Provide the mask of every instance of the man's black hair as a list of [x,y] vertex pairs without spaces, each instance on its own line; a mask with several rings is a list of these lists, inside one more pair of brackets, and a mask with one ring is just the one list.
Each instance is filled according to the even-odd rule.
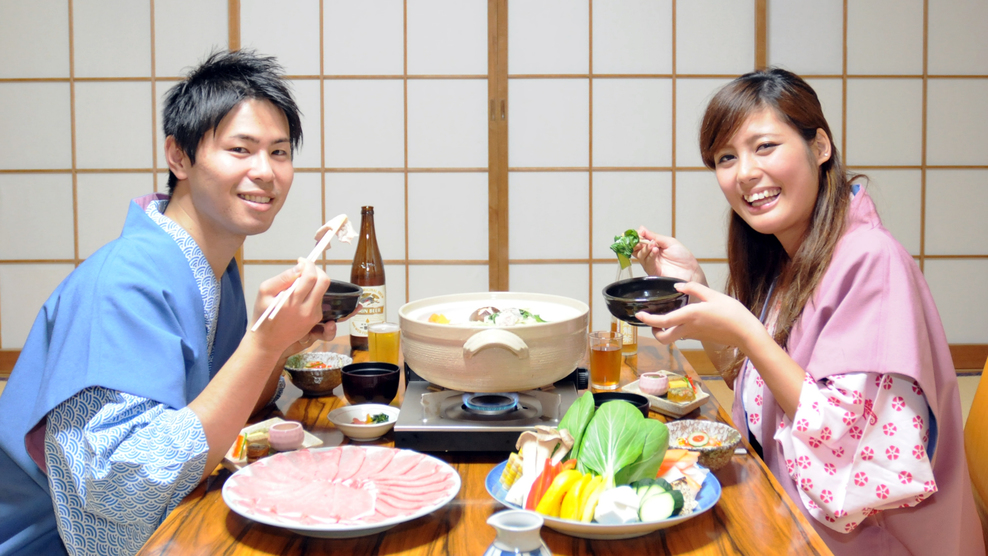
[[[293,155],[302,141],[300,112],[284,78],[282,68],[273,57],[258,56],[252,49],[214,52],[167,93],[163,109],[163,130],[166,137],[172,136],[194,165],[198,147],[205,134],[215,129],[226,115],[243,101],[252,99],[269,101],[284,113],[288,122],[291,147]],[[172,195],[178,178],[169,171],[168,194]]]

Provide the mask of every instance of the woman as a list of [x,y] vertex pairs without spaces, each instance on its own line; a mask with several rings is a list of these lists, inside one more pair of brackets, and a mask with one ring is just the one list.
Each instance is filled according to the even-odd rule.
[[663,344],[686,338],[701,340],[709,356],[735,390],[734,421],[836,554],[985,554],[980,525],[974,506],[963,450],[962,424],[956,380],[943,327],[922,274],[911,257],[881,225],[870,197],[845,172],[815,93],[801,78],[787,71],[776,69],[746,74],[721,89],[708,105],[700,130],[700,151],[733,209],[729,228],[727,296],[710,289],[695,257],[678,241],[641,229],[636,254],[647,273],[688,279],[676,287],[691,296],[691,304],[667,315],[638,314]]

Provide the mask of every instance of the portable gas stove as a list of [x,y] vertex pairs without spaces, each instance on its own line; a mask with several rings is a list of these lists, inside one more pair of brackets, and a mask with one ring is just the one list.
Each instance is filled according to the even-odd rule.
[[556,426],[568,408],[588,385],[588,370],[579,367],[565,378],[547,387],[520,392],[496,393],[467,393],[435,386],[421,378],[405,364],[406,389],[394,430],[395,447],[428,452],[471,451],[513,451],[520,433],[527,430],[534,430],[535,425]]

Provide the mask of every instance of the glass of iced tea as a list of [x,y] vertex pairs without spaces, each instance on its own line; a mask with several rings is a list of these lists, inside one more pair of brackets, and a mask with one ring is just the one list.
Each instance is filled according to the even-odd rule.
[[400,335],[399,324],[388,322],[381,322],[368,325],[367,330],[368,334],[369,354],[369,361],[383,362],[390,363],[397,365],[399,361]]
[[596,331],[589,334],[589,341],[591,353],[590,364],[590,380],[592,388],[598,390],[614,390],[618,388],[621,371],[622,355],[622,333],[607,331]]

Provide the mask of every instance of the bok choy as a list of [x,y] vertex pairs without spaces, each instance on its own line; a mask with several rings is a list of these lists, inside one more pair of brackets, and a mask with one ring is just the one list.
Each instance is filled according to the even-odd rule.
[[[665,425],[655,420],[647,419],[630,403],[619,400],[602,404],[593,415],[584,433],[577,461],[578,468],[583,472],[592,472],[603,476],[607,489],[645,476],[650,471],[654,477],[668,444],[668,431]],[[634,466],[627,471],[622,471],[628,466]]]

